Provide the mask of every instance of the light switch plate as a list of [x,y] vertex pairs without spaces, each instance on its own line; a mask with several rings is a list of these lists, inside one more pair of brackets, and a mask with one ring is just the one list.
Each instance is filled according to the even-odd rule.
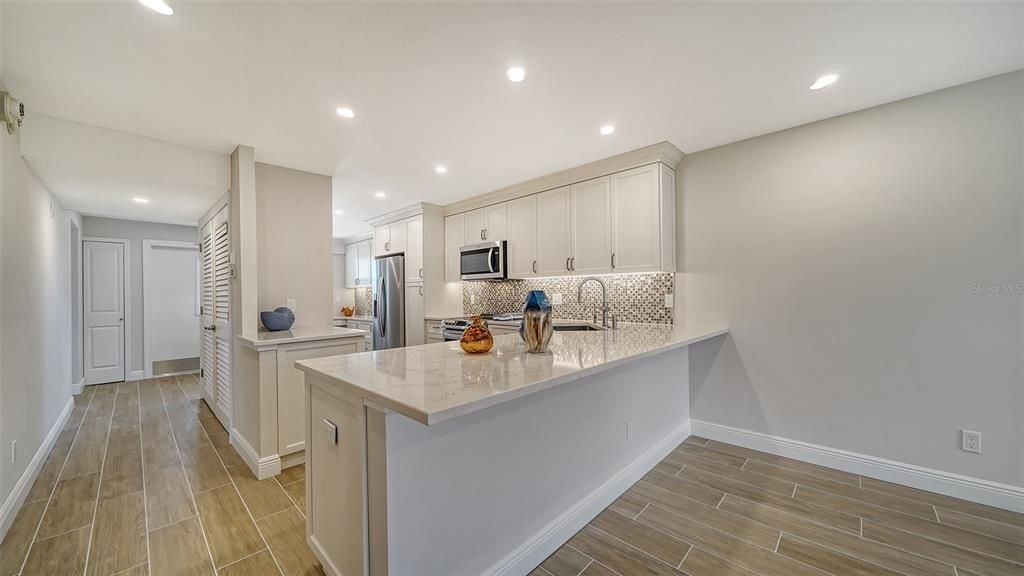
[[666,294],[664,297],[664,307],[670,309],[674,307],[674,298],[673,294]]

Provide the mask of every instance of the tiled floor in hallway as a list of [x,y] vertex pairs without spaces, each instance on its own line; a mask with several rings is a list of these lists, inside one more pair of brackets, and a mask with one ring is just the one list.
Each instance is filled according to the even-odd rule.
[[311,575],[323,573],[305,542],[304,468],[290,468],[276,478],[257,481],[230,445],[228,435],[201,398],[199,381],[192,375],[87,387],[75,400],[74,409],[0,548],[0,576],[25,575],[228,575]]

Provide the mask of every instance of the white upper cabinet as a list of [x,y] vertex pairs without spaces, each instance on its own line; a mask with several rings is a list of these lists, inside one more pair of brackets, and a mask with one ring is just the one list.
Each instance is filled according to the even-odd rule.
[[405,279],[406,283],[422,283],[424,278],[423,259],[423,223],[422,218],[418,217],[407,221],[406,226],[405,273]]
[[[613,268],[615,272],[650,272],[663,270],[674,271],[674,176],[668,187],[663,187],[661,165],[655,164],[611,175],[611,222]],[[662,252],[663,239],[671,245],[671,260],[666,262]],[[666,224],[662,219],[663,214],[672,220]]]
[[538,275],[545,276],[566,275],[570,273],[570,260],[572,256],[571,209],[570,186],[559,188],[537,194],[537,257]]
[[575,184],[570,186],[572,217],[573,252],[570,262],[570,271],[574,274],[601,274],[611,272],[611,236],[610,177],[602,177]]
[[465,223],[466,219],[466,213],[461,213],[446,217],[444,221],[445,253],[445,266],[446,270],[445,277],[447,282],[455,282],[460,280],[460,250],[466,243],[465,233],[466,227]]
[[509,278],[527,278],[536,276],[538,272],[538,231],[537,195],[530,195],[507,202],[507,248],[508,274]]
[[406,239],[407,235],[405,222],[402,221],[375,228],[374,240],[375,256],[381,256],[402,253],[406,251]]
[[503,240],[507,239],[507,224],[506,203],[499,203],[468,212],[465,216],[465,224],[466,228],[465,239],[467,244],[482,242]]
[[370,287],[371,283],[370,275],[372,255],[371,240],[366,240],[346,245],[345,250],[345,283],[348,288]]

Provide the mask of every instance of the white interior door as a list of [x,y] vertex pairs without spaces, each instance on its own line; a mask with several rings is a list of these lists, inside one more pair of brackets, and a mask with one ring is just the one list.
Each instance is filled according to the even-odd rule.
[[202,270],[202,289],[201,348],[201,376],[204,399],[227,430],[231,429],[232,399],[232,384],[230,288],[231,271],[230,240],[228,225],[228,208],[224,207],[208,222],[201,228]]
[[143,264],[145,328],[146,337],[145,362],[148,376],[168,372],[165,367],[181,364],[187,366],[190,361],[200,357],[200,314],[201,302],[199,272],[199,249],[194,243],[143,240],[144,255]]
[[94,384],[123,381],[125,377],[125,343],[124,244],[118,242],[84,241],[83,246],[83,281],[84,371],[87,384]]

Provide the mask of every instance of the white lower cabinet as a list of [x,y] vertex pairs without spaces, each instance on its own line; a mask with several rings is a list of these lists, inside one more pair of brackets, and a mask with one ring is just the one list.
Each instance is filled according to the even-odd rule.
[[425,343],[424,324],[423,320],[424,312],[424,287],[421,285],[411,285],[405,287],[405,314],[406,346],[413,346],[420,345]]
[[444,342],[443,333],[443,326],[441,320],[430,319],[425,321],[425,335],[426,343]]
[[303,450],[305,439],[305,416],[304,412],[305,396],[303,373],[294,368],[294,361],[359,352],[362,343],[354,338],[342,343],[333,343],[325,344],[318,342],[294,344],[278,347],[276,357],[276,372],[278,400],[278,453],[282,456]]

